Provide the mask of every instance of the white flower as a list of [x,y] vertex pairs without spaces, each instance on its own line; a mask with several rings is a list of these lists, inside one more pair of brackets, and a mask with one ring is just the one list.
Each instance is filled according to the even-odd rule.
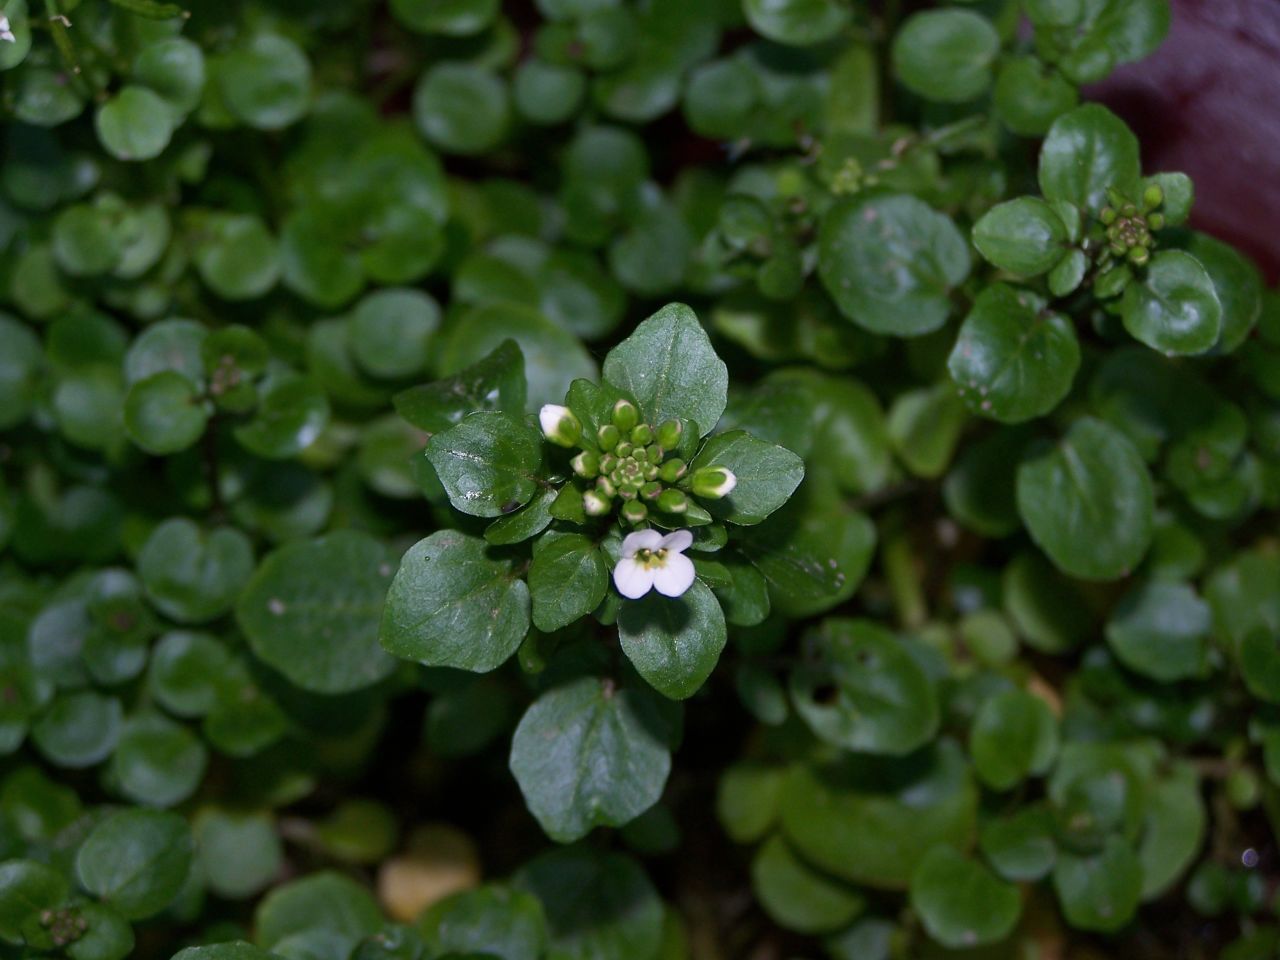
[[16,37],[12,31],[10,23],[6,15],[0,14],[0,40],[6,41],[12,43],[16,43]]
[[689,589],[695,578],[694,564],[682,554],[692,544],[693,536],[689,530],[677,530],[664,536],[654,529],[646,529],[629,534],[622,543],[622,555],[613,572],[614,582],[620,594],[630,599],[638,599],[646,594],[651,588],[668,597],[679,597]]
[[546,404],[541,409],[539,415],[540,425],[546,439],[553,443],[570,448],[576,445],[581,436],[581,424],[576,415],[564,405]]

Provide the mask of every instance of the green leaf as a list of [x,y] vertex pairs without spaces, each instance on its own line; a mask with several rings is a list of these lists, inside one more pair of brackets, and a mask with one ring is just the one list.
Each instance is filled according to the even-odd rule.
[[471,414],[450,429],[433,435],[427,444],[426,455],[443,485],[454,508],[471,516],[496,517],[511,512],[529,501],[538,490],[543,458],[543,441],[538,432],[524,420],[507,413],[482,411]]
[[720,777],[716,802],[717,817],[729,838],[739,844],[753,843],[763,838],[777,820],[779,799],[786,770],[781,767],[748,760],[738,762],[728,767]]
[[970,411],[1006,423],[1018,423],[1049,413],[1068,395],[1080,362],[1080,349],[1071,320],[1048,309],[1044,300],[1029,292],[997,283],[980,293],[961,328],[948,362],[948,369]]
[[506,960],[539,960],[544,954],[547,939],[546,922],[541,904],[529,893],[492,884],[453,894],[431,905],[418,919],[417,927],[431,956],[471,952],[502,957]]
[[951,9],[920,12],[909,17],[900,28],[892,43],[892,59],[896,74],[910,90],[929,100],[951,103],[963,103],[983,93],[992,83],[992,65],[1000,49],[1000,37],[989,19],[971,11]]
[[459,373],[432,383],[411,388],[396,395],[394,401],[397,412],[411,424],[429,435],[446,430],[472,412],[498,410],[518,415],[525,409],[527,392],[523,356],[517,342],[507,339],[483,358]]
[[846,26],[850,18],[850,10],[835,0],[743,0],[743,11],[752,29],[773,42],[795,46],[808,46],[832,39]]
[[1083,854],[1061,851],[1053,873],[1053,883],[1062,909],[1068,923],[1077,929],[1107,933],[1118,931],[1129,922],[1137,908],[1142,888],[1142,866],[1136,854],[1122,838],[1112,835],[1100,853]]
[[247,125],[262,130],[278,130],[293,124],[304,116],[309,108],[311,95],[311,66],[303,50],[290,39],[276,34],[262,33],[253,36],[240,46],[222,58],[215,75],[223,103],[230,114]]
[[762,907],[775,921],[788,929],[807,934],[828,933],[845,927],[866,909],[866,898],[853,887],[824,876],[802,861],[780,834],[775,834],[760,848],[752,862],[751,871],[753,889]]
[[914,196],[893,193],[839,199],[823,217],[819,238],[819,271],[823,284],[843,315],[870,332],[910,338],[936,330],[944,323],[950,311],[950,292],[968,276],[970,264],[967,242],[951,220]]
[[303,689],[326,694],[344,693],[368,687],[392,673],[396,662],[382,652],[377,641],[384,600],[394,569],[393,557],[382,543],[365,533],[341,529],[312,540],[291,542],[268,555],[253,575],[236,604],[236,617],[255,655]]
[[532,603],[532,618],[535,626],[546,633],[569,625],[594,610],[603,600],[608,587],[609,573],[607,560],[597,545],[586,535],[553,531],[543,535],[534,545],[533,558],[528,573],[528,585]]
[[39,340],[28,328],[7,315],[0,315],[0,430],[7,430],[25,420],[35,399],[43,363],[42,351]]
[[692,309],[679,303],[667,305],[638,325],[631,335],[608,354],[603,365],[604,378],[611,385],[636,400],[645,421],[655,427],[670,419],[684,419],[695,423],[704,435],[712,430],[720,419],[726,405],[728,376],[726,365],[719,359]]
[[200,323],[189,320],[166,320],[153,324],[141,332],[130,345],[124,360],[125,382],[131,386],[160,372],[169,371],[179,373],[197,387],[204,387],[205,373],[202,351],[209,331]]
[[758,440],[743,430],[735,430],[709,438],[690,465],[690,473],[704,467],[722,467],[732,471],[736,478],[736,484],[730,494],[719,500],[703,501],[712,515],[732,523],[746,525],[760,523],[788,500],[804,477],[804,462],[788,449]]
[[229,650],[215,638],[206,634],[175,631],[163,636],[152,650],[147,683],[153,695],[164,709],[181,717],[200,717],[214,708],[220,690],[232,677],[232,662]]
[[727,635],[724,614],[711,589],[696,579],[689,590],[679,598],[668,598],[653,591],[638,600],[623,600],[618,616],[619,638],[623,650],[644,679],[665,696],[675,699],[684,699],[693,695],[711,674],[726,643]]
[[537,896],[545,909],[549,938],[548,957],[600,960],[633,960],[657,957],[662,938],[663,908],[660,898],[640,866],[626,855],[578,846],[546,852],[525,865],[514,878],[514,885]]
[[484,537],[487,542],[494,545],[508,545],[525,541],[542,532],[553,521],[552,508],[562,490],[573,489],[572,485],[568,485],[559,491],[553,487],[542,488],[526,506],[510,514],[496,519],[485,530]]
[[1000,880],[981,864],[962,855],[950,846],[941,845],[931,849],[913,873],[910,888],[910,902],[930,936],[943,946],[953,949],[966,949],[1001,941],[1011,933],[1021,913],[1021,898],[1017,887]]
[[1180,762],[1154,785],[1149,794],[1142,838],[1137,854],[1142,868],[1141,898],[1145,903],[1163,896],[1190,866],[1200,852],[1205,836],[1208,818],[1201,792],[1201,784],[1193,766]]
[[376,377],[396,379],[410,376],[419,372],[427,361],[429,339],[440,324],[440,308],[436,301],[426,293],[408,288],[386,288],[365,296],[356,306],[351,321],[351,344],[355,359],[367,372]]
[[1208,637],[1211,625],[1211,609],[1188,584],[1161,580],[1150,580],[1138,585],[1120,600],[1106,626],[1106,639],[1118,659],[1135,672],[1164,683],[1205,675],[1209,665]]
[[158,156],[168,145],[174,129],[174,116],[166,101],[147,87],[126,85],[99,107],[95,117],[95,126],[99,140],[105,150],[118,160],[131,161],[149,160]]
[[1240,642],[1238,655],[1240,672],[1250,693],[1259,699],[1271,702],[1280,702],[1280,644],[1264,630],[1258,629],[1244,636]]
[[199,222],[193,258],[202,280],[215,293],[224,299],[234,301],[254,299],[263,296],[275,286],[280,276],[280,254],[278,241],[258,217],[245,214],[217,214]]
[[555,125],[572,118],[578,109],[586,90],[586,79],[582,72],[572,67],[531,59],[523,63],[514,76],[513,92],[515,105],[522,116],[532,124]]
[[110,765],[110,776],[121,794],[137,803],[160,807],[174,806],[190,797],[200,785],[208,758],[207,750],[199,738],[186,727],[172,721],[157,713],[144,713],[133,717],[126,723]]
[[82,844],[76,858],[76,871],[83,887],[130,920],[144,919],[161,911],[177,894],[185,882],[193,860],[193,839],[185,819],[174,813],[134,808],[111,814],[97,823]]
[[134,384],[125,397],[124,425],[131,439],[146,452],[160,456],[176,453],[195,444],[204,433],[208,417],[193,382],[181,373],[171,370],[156,373]]
[[982,854],[1000,876],[1015,882],[1035,882],[1048,875],[1056,860],[1057,850],[1054,840],[1053,816],[1044,804],[1035,804],[1023,807],[1008,817],[989,820],[983,824],[980,840]]
[[935,737],[940,721],[939,703],[933,683],[899,639],[889,631],[869,621],[830,619],[806,640],[810,657],[791,672],[790,691],[798,713],[820,738],[841,748],[868,753],[900,755],[912,752]]
[[1022,197],[996,205],[979,219],[973,229],[973,243],[987,260],[1002,270],[1029,277],[1046,273],[1059,262],[1067,251],[1068,237],[1066,225],[1048,204],[1038,198]]
[[373,896],[364,886],[341,874],[328,870],[313,873],[271,890],[258,904],[254,914],[255,941],[264,949],[272,950],[293,934],[323,932],[340,935],[354,940],[377,933],[384,924],[382,912]]
[[1093,617],[1078,588],[1038,554],[1028,551],[1017,556],[1005,569],[1002,584],[1004,607],[1023,639],[1035,649],[1048,653],[1061,653],[1080,645],[1094,632]]
[[1015,483],[1017,463],[1029,438],[1025,430],[999,429],[987,436],[967,444],[946,476],[942,490],[948,513],[963,526],[983,536],[997,539],[1009,536],[1022,526],[1017,510]]
[[237,441],[253,454],[269,459],[285,459],[296,455],[312,445],[318,438],[329,420],[329,405],[324,393],[316,383],[308,378],[290,375],[273,380],[261,395],[257,411],[248,423],[235,428],[234,435]]
[[67,897],[70,885],[62,873],[44,864],[29,860],[11,859],[0,864],[0,939],[17,947],[31,942],[38,946],[52,946],[48,941],[48,931],[40,925],[40,916],[44,911],[59,907]]
[[412,30],[428,34],[438,34],[453,37],[469,36],[480,32],[490,25],[500,10],[500,0],[392,0],[390,5],[393,15]]
[[1041,149],[1039,165],[1039,183],[1044,197],[1050,201],[1064,201],[1089,212],[1099,212],[1106,203],[1106,191],[1111,188],[1126,196],[1136,196],[1140,173],[1138,141],[1125,123],[1104,107],[1096,104],[1087,104],[1062,115],[1053,125]]
[[190,519],[174,517],[157,526],[144,544],[138,556],[138,571],[151,602],[167,616],[184,623],[203,623],[217,618],[228,610],[253,571],[252,545],[244,534],[233,528],[221,528],[205,533]]
[[794,766],[783,785],[780,808],[784,832],[799,854],[812,864],[836,876],[879,889],[905,890],[919,861],[938,843],[968,850],[975,833],[978,792],[969,775],[962,751],[951,741],[942,739],[902,759],[851,754],[822,767]]
[[580,839],[597,826],[622,826],[644,812],[660,799],[671,765],[670,751],[678,722],[677,708],[659,701],[642,688],[618,687],[612,680],[586,677],[544,693],[526,711],[514,733],[509,763],[529,810],[552,839],[565,843]]
[[419,81],[413,95],[413,116],[424,137],[444,152],[469,155],[488,151],[501,142],[507,131],[510,109],[508,92],[502,80],[494,73],[478,65],[455,62],[441,62],[430,68]]
[[382,646],[393,654],[431,666],[446,666],[478,672],[494,670],[512,655],[529,630],[530,604],[528,587],[515,574],[511,561],[494,554],[484,541],[455,531],[440,531],[415,544],[404,556],[389,591],[381,631]]
[[930,479],[941,476],[949,465],[967,418],[964,403],[951,384],[941,383],[934,387],[909,390],[898,395],[888,415],[887,430],[894,450],[912,473]]
[[132,927],[117,911],[103,904],[88,902],[77,905],[75,909],[86,925],[86,930],[77,940],[66,947],[66,954],[73,960],[122,960],[132,953],[135,943]]
[[993,98],[996,115],[1012,132],[1025,137],[1039,137],[1044,135],[1058,117],[1077,105],[1079,98],[1077,87],[1058,72],[1031,55],[1006,59],[996,76]]
[[1159,251],[1152,260],[1140,282],[1131,282],[1126,286],[1122,304],[1122,313],[1125,329],[1138,340],[1166,354],[1201,354],[1219,341],[1223,311],[1209,274],[1194,257],[1178,250]]
[[272,817],[266,813],[240,813],[207,807],[196,816],[193,827],[198,847],[198,866],[209,889],[221,897],[232,899],[246,899],[270,885],[279,873],[284,859],[283,846]]
[[[206,79],[204,55],[200,47],[188,39],[174,35],[148,44],[139,52],[133,63],[133,79],[159,94],[176,111],[183,113],[191,112],[199,105]],[[180,15],[181,9],[175,5],[166,5],[172,7],[174,16]]]
[[[1198,232],[1192,234],[1188,249],[1189,253],[1209,275],[1217,299],[1221,306],[1222,331],[1213,351],[1220,354],[1233,352],[1248,339],[1258,321],[1262,311],[1263,284],[1261,275],[1252,261],[1239,251],[1215,238]],[[1197,280],[1194,293],[1183,294],[1183,300],[1206,300],[1202,286]]]
[[1122,434],[1102,422],[1088,417],[1077,420],[1058,444],[1023,462],[1018,469],[1017,492],[1019,511],[1033,539],[1062,571],[1082,579],[1112,580],[1134,571],[1149,547],[1153,531],[1154,496],[1151,479],[1137,451]]
[[90,690],[59,696],[50,707],[32,726],[31,732],[34,743],[48,760],[59,767],[82,768],[96,765],[109,757],[118,745],[122,721],[122,707],[119,700]]
[[1012,689],[985,700],[974,719],[970,734],[970,750],[978,776],[988,786],[996,790],[1007,790],[1019,784],[1028,776],[1041,776],[1047,772],[1056,757],[1058,746],[1057,722],[1048,705],[1040,697],[1020,689]]
[[276,955],[244,941],[231,941],[186,948],[173,955],[172,960],[273,960]]

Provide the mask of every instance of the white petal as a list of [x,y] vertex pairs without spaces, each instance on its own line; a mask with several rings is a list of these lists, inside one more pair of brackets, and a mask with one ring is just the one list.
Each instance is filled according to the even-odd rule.
[[622,557],[627,558],[633,557],[641,550],[657,550],[663,542],[663,536],[656,530],[650,528],[631,533],[624,540],[622,546]]
[[668,553],[664,564],[654,571],[653,583],[658,592],[669,597],[680,597],[690,588],[695,578],[695,569],[691,560],[679,553]]
[[614,583],[621,595],[630,599],[638,599],[646,594],[654,584],[655,576],[655,571],[629,558],[624,558],[618,562],[613,572]]
[[561,421],[569,411],[565,406],[553,404],[546,404],[540,409],[539,418],[542,430],[545,435],[552,435],[556,433]]
[[683,553],[693,543],[693,536],[690,530],[680,529],[668,534],[662,538],[660,546],[674,553]]

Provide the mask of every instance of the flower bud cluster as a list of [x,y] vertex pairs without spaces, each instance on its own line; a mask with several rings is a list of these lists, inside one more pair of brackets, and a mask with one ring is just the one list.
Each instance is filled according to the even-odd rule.
[[702,468],[690,474],[688,464],[674,453],[681,443],[684,428],[680,421],[672,419],[655,426],[642,422],[636,405],[623,398],[614,405],[608,422],[600,425],[594,438],[584,438],[580,420],[566,406],[548,405],[542,408],[540,420],[545,437],[554,444],[579,450],[569,462],[575,475],[587,484],[582,497],[584,512],[589,516],[606,516],[617,510],[622,519],[633,526],[644,525],[654,510],[676,520],[690,509],[690,493],[704,499],[717,499],[729,493],[737,481],[731,471],[721,467]]
[[1158,185],[1152,184],[1146,188],[1139,203],[1134,203],[1113,190],[1108,191],[1109,204],[1100,212],[1099,218],[1105,230],[1106,243],[1100,258],[1100,265],[1104,267],[1113,259],[1142,267],[1149,262],[1155,243],[1153,232],[1165,227],[1165,215],[1159,211],[1164,199],[1163,190]]

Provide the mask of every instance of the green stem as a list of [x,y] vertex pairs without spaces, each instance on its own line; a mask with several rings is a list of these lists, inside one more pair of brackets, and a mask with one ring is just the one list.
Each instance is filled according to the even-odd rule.
[[900,623],[907,628],[914,629],[924,625],[928,618],[927,605],[920,576],[915,564],[915,558],[909,536],[905,531],[894,531],[886,541],[882,555],[882,563]]

